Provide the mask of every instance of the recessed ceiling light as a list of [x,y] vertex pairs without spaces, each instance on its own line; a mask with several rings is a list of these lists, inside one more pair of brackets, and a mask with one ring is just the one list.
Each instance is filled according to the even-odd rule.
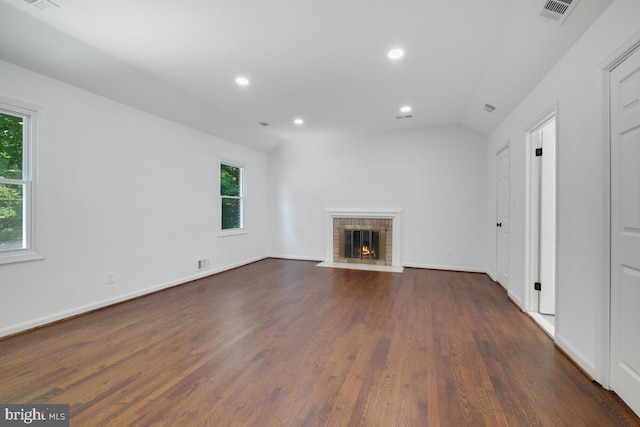
[[300,118],[296,118],[294,121],[295,124],[298,125],[302,125],[304,122],[304,120]]
[[249,79],[245,77],[240,76],[235,79],[236,84],[240,86],[247,86],[249,83]]
[[401,58],[404,54],[404,50],[400,48],[394,48],[388,52],[388,57],[393,60],[396,60]]
[[400,112],[404,113],[408,113],[412,111],[412,107],[410,106],[404,106],[400,108]]

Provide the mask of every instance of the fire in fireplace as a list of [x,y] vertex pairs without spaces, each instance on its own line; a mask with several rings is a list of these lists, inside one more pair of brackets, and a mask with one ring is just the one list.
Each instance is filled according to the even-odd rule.
[[385,231],[384,227],[376,227],[351,225],[353,226],[342,226],[340,232],[340,262],[353,262],[384,265],[385,263]]

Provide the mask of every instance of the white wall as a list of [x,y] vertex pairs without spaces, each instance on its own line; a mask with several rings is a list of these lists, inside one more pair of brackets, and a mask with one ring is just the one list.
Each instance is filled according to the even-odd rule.
[[[538,117],[556,103],[559,109],[557,150],[558,156],[558,262],[556,338],[557,344],[597,381],[602,381],[608,368],[604,366],[603,355],[603,287],[607,283],[604,277],[604,190],[603,131],[604,121],[602,64],[640,29],[640,2],[636,0],[616,0],[518,107],[490,136],[487,153],[489,202],[488,206],[490,218],[495,218],[495,150],[507,140],[511,140],[512,205],[511,256],[509,293],[525,309],[528,289],[525,274],[526,140],[525,133]],[[488,266],[491,272],[495,273],[495,231],[491,226],[485,252],[489,255]]]
[[[486,239],[486,166],[485,161],[486,139],[459,127],[444,127],[412,131],[400,131],[325,138],[321,140],[299,140],[286,143],[271,154],[270,161],[270,190],[272,229],[270,253],[275,256],[322,260],[324,256],[324,216],[326,208],[402,208],[402,258],[405,266],[452,268],[484,271],[486,264],[484,249]],[[452,250],[452,257],[446,257],[447,250]]]
[[[41,107],[38,117],[38,178],[37,189],[38,243],[45,260],[0,265],[0,335],[5,335],[113,302],[196,277],[196,258],[211,257],[210,273],[264,257],[267,249],[266,214],[267,156],[103,98],[5,62],[0,62],[0,95]],[[246,222],[248,234],[218,238],[217,231],[219,222],[218,205],[218,162],[220,157],[247,164],[249,198],[247,202]],[[106,285],[107,272],[115,272],[116,282],[112,285]]]

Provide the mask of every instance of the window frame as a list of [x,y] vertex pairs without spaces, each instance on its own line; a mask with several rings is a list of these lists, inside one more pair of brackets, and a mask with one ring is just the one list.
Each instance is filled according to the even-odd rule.
[[[219,200],[218,207],[219,211],[218,222],[218,233],[219,237],[231,236],[234,235],[247,234],[246,223],[246,215],[247,183],[247,169],[246,164],[239,162],[222,158],[220,158],[218,164],[218,192]],[[240,188],[239,186],[240,196],[226,196],[222,195],[220,190],[221,184],[221,172],[223,164],[224,165],[241,169],[240,170]],[[238,228],[222,229],[222,204],[224,199],[235,199],[240,201],[240,227]]]
[[36,148],[37,144],[36,139],[37,120],[38,108],[17,101],[0,98],[0,113],[21,117],[23,121],[23,140],[22,179],[17,179],[0,177],[0,184],[19,185],[23,186],[23,228],[25,247],[20,249],[0,251],[0,265],[41,259],[45,258],[38,252],[36,236]]

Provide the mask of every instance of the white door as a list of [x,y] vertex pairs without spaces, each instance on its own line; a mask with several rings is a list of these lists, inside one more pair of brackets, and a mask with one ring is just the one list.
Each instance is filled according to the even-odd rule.
[[539,213],[539,276],[541,287],[539,302],[539,313],[555,315],[555,271],[556,249],[556,122],[554,118],[545,125],[540,131],[540,139],[542,151],[540,176]]
[[611,72],[611,251],[611,349],[610,382],[611,388],[640,416],[640,49]]
[[496,224],[497,236],[496,240],[497,244],[496,264],[497,274],[497,280],[503,287],[508,288],[509,280],[509,257],[510,235],[510,211],[510,148],[507,146],[497,154],[496,164],[497,166],[497,217]]

